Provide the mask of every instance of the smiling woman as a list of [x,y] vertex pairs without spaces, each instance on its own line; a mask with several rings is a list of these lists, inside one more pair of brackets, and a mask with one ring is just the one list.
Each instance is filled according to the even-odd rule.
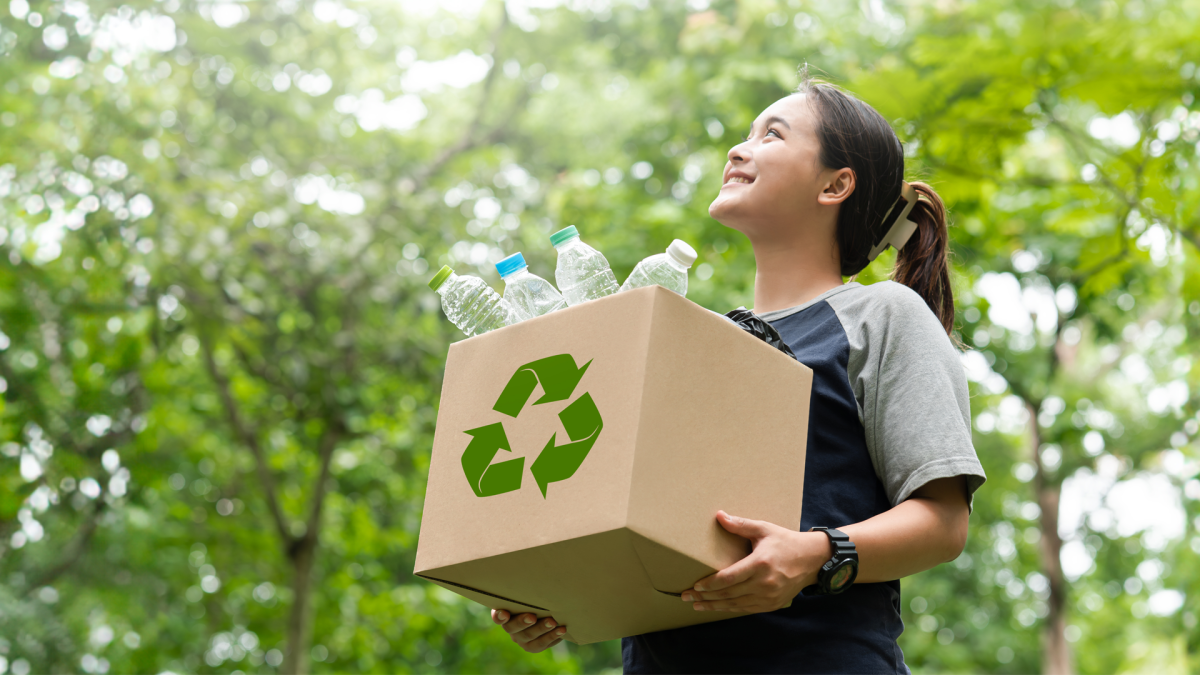
[[[833,236],[837,239],[838,274],[851,277],[869,265],[885,243],[893,243],[899,251],[896,280],[917,290],[949,333],[954,310],[947,262],[946,208],[931,187],[923,183],[911,183],[916,193],[925,198],[907,206],[917,229],[917,238],[904,237],[911,245],[888,240],[891,233],[905,226],[897,201],[903,199],[903,151],[892,129],[873,108],[827,84],[806,80],[794,94],[775,103],[754,123],[749,136],[731,152],[726,180],[709,214],[721,221],[721,212],[735,215],[750,231],[773,237],[763,230],[777,223],[806,218],[813,202],[814,194],[792,188],[813,182],[813,175],[833,177],[844,194],[834,193],[817,202],[837,214]],[[752,194],[730,185],[753,184],[764,165],[770,175]],[[753,143],[753,156],[733,159],[733,151],[749,149]],[[812,227],[805,237],[825,234]]]
[[[840,89],[806,78],[797,92],[770,105],[754,123],[747,138],[729,151],[723,184],[708,210],[714,219],[750,238],[757,265],[754,293],[756,313],[777,330],[796,356],[814,372],[800,532],[718,511],[717,523],[749,541],[753,550],[748,557],[696,583],[681,599],[698,611],[725,611],[746,614],[740,618],[625,638],[623,648],[625,672],[909,672],[897,640],[902,630],[899,579],[956,558],[965,544],[972,495],[985,478],[972,444],[966,376],[950,338],[954,309],[948,274],[946,213],[940,199],[927,184],[903,182],[904,152],[892,129],[874,109]],[[841,278],[862,271],[888,244],[898,249],[894,281],[865,286]]]

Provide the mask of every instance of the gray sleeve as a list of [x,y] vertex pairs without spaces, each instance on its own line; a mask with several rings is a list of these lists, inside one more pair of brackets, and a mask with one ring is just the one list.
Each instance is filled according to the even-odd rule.
[[904,285],[886,281],[863,287],[858,293],[842,293],[829,299],[845,330],[850,344],[848,375],[855,394],[871,460],[893,507],[909,498],[915,490],[935,479],[966,475],[969,504],[986,478],[972,443],[970,399],[966,376],[958,354],[939,322],[919,295]]

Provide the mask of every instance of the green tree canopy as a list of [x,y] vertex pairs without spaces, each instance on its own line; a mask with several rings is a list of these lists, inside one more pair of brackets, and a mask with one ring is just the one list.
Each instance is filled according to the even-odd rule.
[[[990,479],[977,495],[967,551],[956,561],[904,581],[904,653],[913,670],[1011,672],[1193,671],[1200,660],[1200,461],[1195,336],[1200,327],[1200,68],[1200,1],[1102,0],[816,3],[791,0],[381,2],[13,0],[0,13],[0,659],[0,672],[368,671],[577,672],[619,667],[619,645],[607,643],[527,655],[490,623],[486,610],[411,576],[446,346],[461,337],[424,284],[442,263],[500,285],[492,263],[519,249],[542,277],[555,265],[548,233],[574,223],[624,278],[639,260],[681,237],[700,251],[688,297],[719,312],[751,303],[754,266],[747,240],[707,216],[728,151],[764,107],[794,89],[804,62],[879,109],[904,142],[909,176],[931,182],[950,207],[959,335],[972,388],[976,447]],[[888,276],[888,253],[858,277],[866,284]]]

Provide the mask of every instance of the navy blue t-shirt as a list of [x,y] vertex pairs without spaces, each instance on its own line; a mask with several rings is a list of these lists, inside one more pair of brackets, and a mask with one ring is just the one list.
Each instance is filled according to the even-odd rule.
[[[969,405],[965,379],[955,351],[936,319],[912,289],[885,281],[873,288],[854,283],[845,284],[800,307],[763,314],[803,364],[813,369],[801,525],[801,532],[815,526],[840,527],[864,521],[886,511],[928,481],[942,476],[968,474],[971,493],[984,479],[970,442]],[[772,672],[789,673],[909,673],[897,640],[902,632],[900,581],[855,584],[841,594],[829,596],[797,596],[789,608],[626,638],[621,645],[626,673],[670,673]],[[916,335],[926,355],[935,351],[943,362],[916,377],[928,376],[939,397],[935,424],[954,431],[932,451],[911,453],[919,459],[901,472],[885,466],[891,492],[881,480],[879,466],[894,461],[870,454],[855,382],[859,382],[859,398],[871,398],[870,409],[874,416],[877,373],[887,368],[879,364],[902,360],[894,349],[903,349]],[[919,328],[915,332],[900,325],[915,321]],[[872,426],[875,447],[884,445]],[[896,443],[911,448],[914,442]],[[875,350],[874,359],[863,357]]]

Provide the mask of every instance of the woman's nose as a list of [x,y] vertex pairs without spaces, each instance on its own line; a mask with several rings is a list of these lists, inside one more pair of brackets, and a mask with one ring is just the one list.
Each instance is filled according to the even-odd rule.
[[745,141],[732,147],[729,151],[727,156],[730,162],[745,162],[749,155],[746,146],[746,142]]

